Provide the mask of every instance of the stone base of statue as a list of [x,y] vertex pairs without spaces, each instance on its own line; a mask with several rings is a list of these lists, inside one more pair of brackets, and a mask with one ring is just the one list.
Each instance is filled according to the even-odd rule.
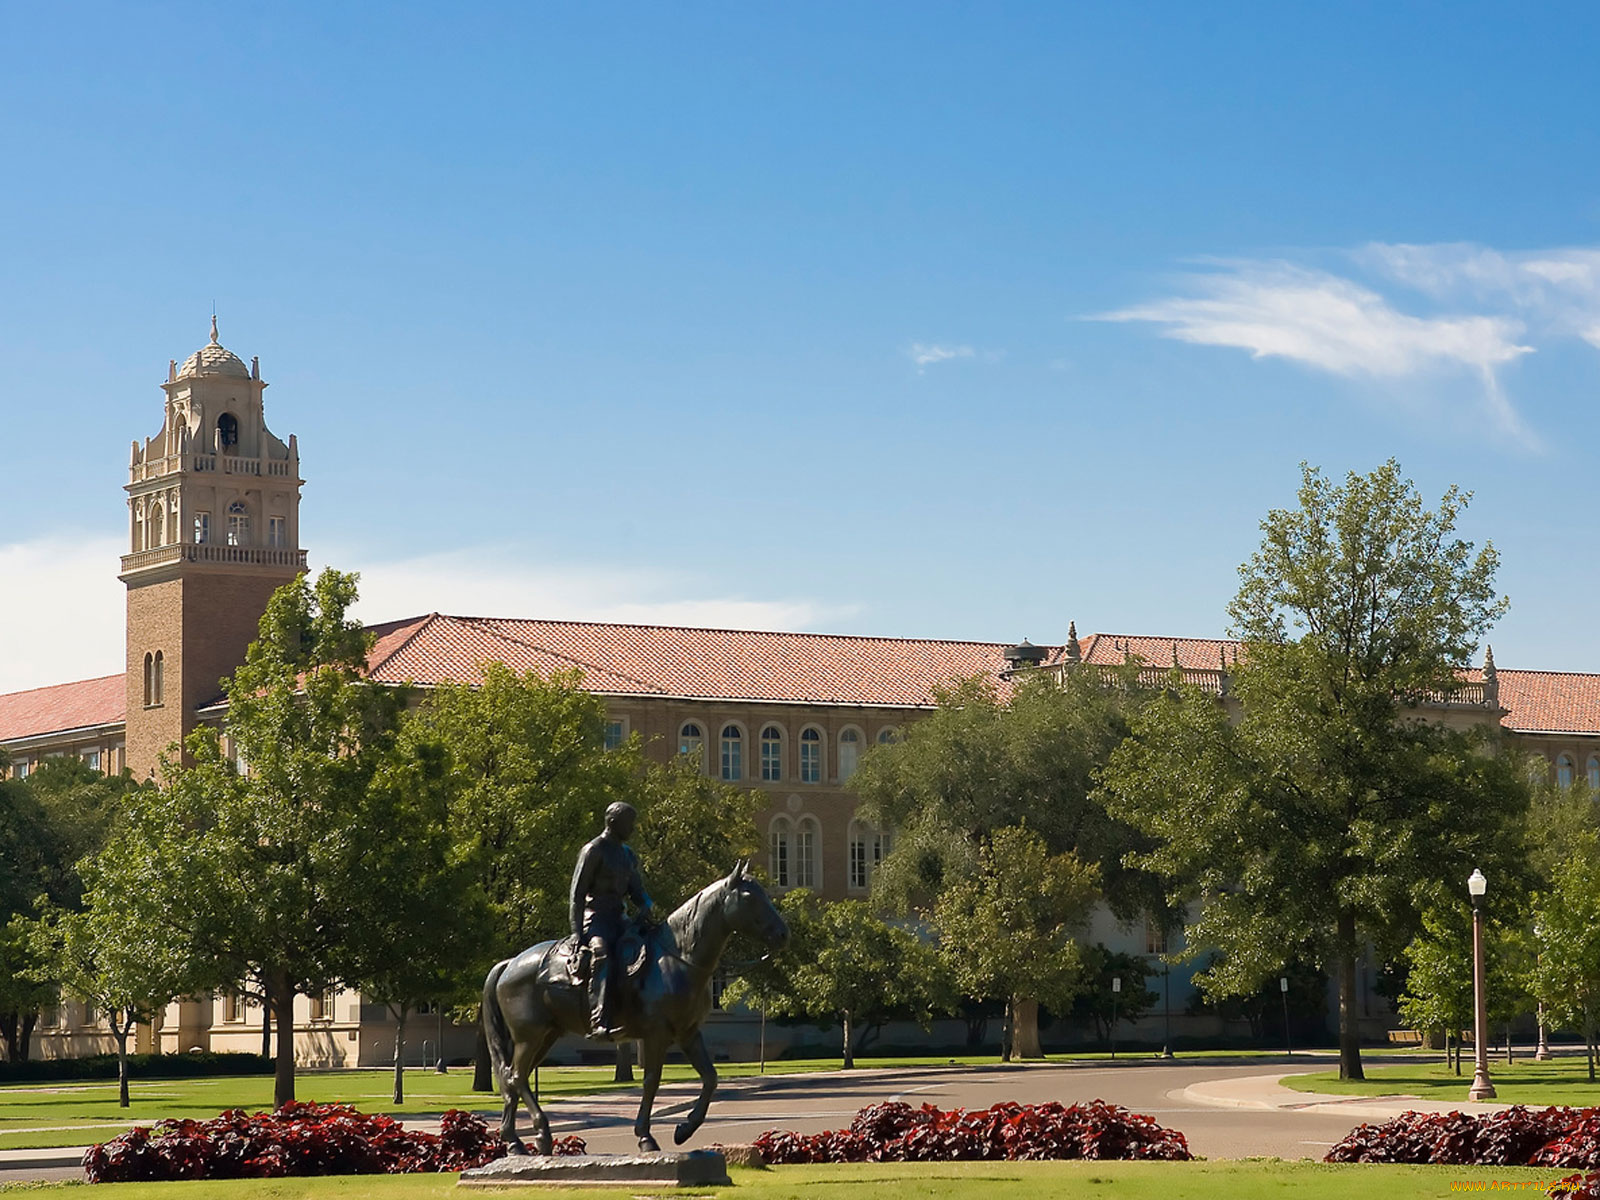
[[660,1187],[725,1186],[731,1184],[724,1155],[716,1151],[697,1150],[689,1152],[628,1155],[589,1154],[570,1156],[511,1155],[462,1173],[459,1184],[464,1187],[509,1187],[528,1186],[565,1187],[633,1185]]

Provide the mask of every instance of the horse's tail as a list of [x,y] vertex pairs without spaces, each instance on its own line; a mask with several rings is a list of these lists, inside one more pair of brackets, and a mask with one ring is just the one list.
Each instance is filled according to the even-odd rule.
[[513,1051],[513,1039],[497,998],[497,985],[510,960],[505,960],[496,964],[487,975],[484,986],[481,1010],[481,1021],[497,1088],[503,1091],[509,1078]]

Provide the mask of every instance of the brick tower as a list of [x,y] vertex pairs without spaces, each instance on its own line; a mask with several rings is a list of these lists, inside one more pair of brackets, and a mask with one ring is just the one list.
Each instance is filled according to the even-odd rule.
[[156,770],[161,752],[195,728],[197,709],[221,695],[220,681],[241,664],[272,592],[304,570],[305,552],[298,548],[299,460],[294,436],[285,444],[265,427],[258,359],[249,367],[219,343],[213,316],[210,342],[179,365],[169,363],[163,427],[154,438],[132,445],[129,482],[130,540],[119,574],[127,589],[126,764],[139,780]]

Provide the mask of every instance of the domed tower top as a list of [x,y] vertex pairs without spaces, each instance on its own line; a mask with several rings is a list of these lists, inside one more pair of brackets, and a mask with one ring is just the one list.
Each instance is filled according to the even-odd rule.
[[181,379],[212,375],[245,379],[253,377],[242,360],[219,344],[216,315],[212,315],[210,341],[187,358],[176,372],[176,378]]

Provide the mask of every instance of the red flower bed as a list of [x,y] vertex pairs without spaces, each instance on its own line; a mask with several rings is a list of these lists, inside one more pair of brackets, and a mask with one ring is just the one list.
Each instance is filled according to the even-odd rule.
[[[85,1152],[83,1165],[90,1183],[195,1179],[459,1171],[503,1157],[506,1147],[479,1117],[456,1109],[444,1113],[439,1135],[407,1130],[392,1117],[362,1113],[350,1106],[291,1102],[275,1112],[252,1114],[232,1109],[209,1121],[171,1120],[137,1128]],[[583,1154],[583,1139],[571,1137],[558,1140],[556,1154]]]
[[1065,1106],[1055,1102],[1034,1106],[1006,1103],[982,1110],[942,1110],[926,1104],[917,1109],[898,1101],[860,1109],[849,1128],[809,1135],[774,1130],[761,1134],[753,1143],[767,1164],[834,1162],[915,1162],[971,1160],[1116,1159],[1189,1160],[1192,1156],[1182,1133],[1163,1128],[1151,1118],[1101,1101]]
[[1329,1162],[1426,1163],[1465,1165],[1544,1165],[1560,1167],[1600,1168],[1600,1108],[1552,1107],[1540,1110],[1517,1106],[1482,1117],[1456,1112],[1441,1114],[1407,1113],[1383,1123],[1360,1125],[1332,1148],[1324,1159]]

